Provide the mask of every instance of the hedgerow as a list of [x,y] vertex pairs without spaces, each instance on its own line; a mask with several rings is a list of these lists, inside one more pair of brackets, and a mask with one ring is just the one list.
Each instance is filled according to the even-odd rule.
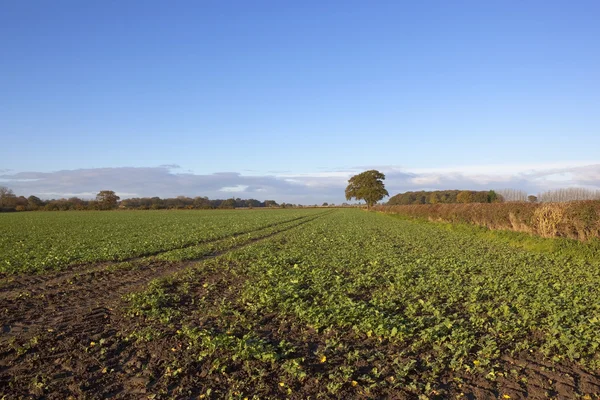
[[433,204],[421,205],[377,206],[376,210],[387,213],[391,213],[438,221],[468,223],[486,227],[491,229],[510,230],[535,234],[544,237],[563,237],[581,240],[586,240],[600,237],[600,201],[576,201],[563,203],[533,203],[515,202],[484,204],[471,203],[467,204]]

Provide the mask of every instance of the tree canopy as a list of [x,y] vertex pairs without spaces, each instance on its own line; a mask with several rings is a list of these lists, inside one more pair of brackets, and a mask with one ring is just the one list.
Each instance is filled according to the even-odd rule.
[[499,194],[492,190],[488,191],[471,191],[449,190],[441,190],[439,191],[411,191],[394,195],[387,202],[388,205],[432,204],[446,203],[489,203],[502,202],[503,198]]
[[385,179],[385,175],[377,170],[370,170],[351,177],[348,182],[348,185],[345,191],[346,200],[350,200],[354,198],[357,200],[364,200],[369,208],[384,197],[389,195],[383,182]]
[[108,190],[102,190],[96,195],[96,200],[99,204],[101,209],[107,210],[116,208],[120,199],[120,197],[116,195],[114,191]]

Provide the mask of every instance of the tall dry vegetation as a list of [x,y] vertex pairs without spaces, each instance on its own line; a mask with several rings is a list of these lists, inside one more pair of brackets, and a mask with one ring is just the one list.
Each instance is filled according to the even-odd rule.
[[589,200],[560,203],[535,203],[515,202],[484,204],[486,203],[457,204],[403,205],[397,206],[377,206],[376,210],[388,213],[392,213],[437,221],[469,223],[487,227],[491,229],[510,230],[535,234],[545,237],[565,237],[582,240],[587,240],[591,238],[600,238],[600,201]]
[[600,190],[593,190],[585,188],[564,188],[543,192],[538,194],[537,198],[539,202],[562,202],[580,200],[600,200]]

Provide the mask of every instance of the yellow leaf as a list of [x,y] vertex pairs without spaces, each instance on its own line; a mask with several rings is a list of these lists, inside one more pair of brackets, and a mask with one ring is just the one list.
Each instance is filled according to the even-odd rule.
[[479,360],[475,360],[474,362],[473,360],[473,364],[476,366],[480,365],[480,361]]
[[285,383],[283,382],[279,382],[279,386],[284,387],[285,385]]
[[90,342],[90,347],[93,347],[97,344],[95,342]]
[[353,380],[351,383],[352,386],[354,387],[358,385],[358,382]]
[[510,399],[511,397],[509,395],[505,394],[502,396],[504,399]]
[[321,355],[320,362],[322,363],[326,362],[327,359],[325,355],[323,355],[322,357]]

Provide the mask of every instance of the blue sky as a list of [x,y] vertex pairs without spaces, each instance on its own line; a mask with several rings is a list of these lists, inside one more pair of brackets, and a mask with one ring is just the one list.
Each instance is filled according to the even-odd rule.
[[[314,2],[100,1],[87,2],[59,0],[55,2],[0,2],[0,183],[20,191],[57,197],[70,194],[84,195],[114,186],[123,194],[194,195],[256,197],[267,195],[287,201],[342,201],[346,177],[364,167],[376,167],[405,179],[394,185],[394,191],[443,188],[516,187],[532,192],[559,185],[600,187],[600,51],[600,4],[596,1],[527,1]],[[126,191],[139,173],[155,173],[160,185],[153,186],[151,175],[141,189]],[[238,177],[220,187],[202,179],[226,172]],[[583,179],[571,172],[574,167],[587,171]],[[194,184],[180,185],[187,175],[194,176]],[[64,174],[82,179],[65,180]]]

